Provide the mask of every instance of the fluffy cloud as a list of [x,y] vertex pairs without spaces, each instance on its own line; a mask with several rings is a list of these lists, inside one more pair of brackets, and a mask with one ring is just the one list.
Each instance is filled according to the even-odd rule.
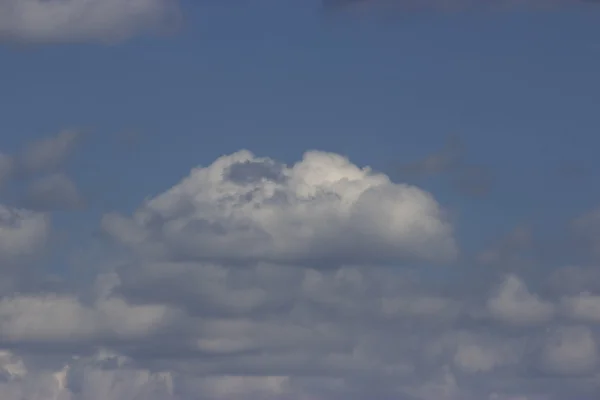
[[256,157],[246,150],[221,158],[208,167],[194,169],[190,176],[166,192],[148,201],[130,218],[112,214],[103,219],[103,228],[115,239],[142,252],[175,260],[225,261],[235,263],[244,263],[260,261],[291,264],[319,263],[334,266],[343,263],[385,264],[412,261],[450,261],[458,255],[451,227],[444,219],[443,213],[436,201],[427,193],[415,187],[393,183],[385,176],[354,165],[339,155],[314,151],[306,153],[302,161],[288,168],[269,159]]
[[509,275],[498,288],[497,293],[488,300],[487,305],[489,311],[492,317],[509,324],[522,325],[537,324],[549,321],[552,317],[554,312],[554,306],[551,304],[542,300],[537,296],[529,292],[524,282],[515,275]]
[[2,269],[2,264],[6,264],[17,259],[30,257],[34,255],[42,249],[47,241],[50,227],[50,222],[49,217],[45,214],[22,209],[11,208],[0,204],[0,269]]
[[[129,359],[101,350],[94,355],[83,358],[75,357],[62,368],[48,369],[41,369],[27,374],[23,359],[5,351],[0,354],[0,371],[11,372],[8,379],[0,384],[0,390],[3,400],[103,400],[143,399],[152,400],[174,400],[178,399],[173,395],[173,378],[169,372],[153,372],[146,369],[129,366]],[[118,369],[106,368],[110,363],[115,361],[122,367]]]
[[[244,151],[219,158],[210,166],[194,168],[187,177],[163,193],[146,200],[131,216],[108,213],[100,223],[110,241],[102,243],[108,265],[93,277],[93,284],[75,291],[13,291],[0,297],[0,393],[8,400],[218,400],[246,399],[323,400],[376,398],[406,400],[561,400],[565,398],[593,399],[600,389],[597,328],[600,285],[594,284],[594,268],[569,267],[550,272],[546,280],[536,284],[508,266],[514,257],[490,257],[495,269],[505,277],[500,281],[477,281],[478,290],[465,290],[471,269],[457,262],[458,246],[442,208],[430,194],[413,186],[395,183],[386,176],[358,166],[340,155],[312,151],[291,167]],[[5,208],[21,219],[1,233],[7,259],[38,251],[48,230],[47,214]],[[528,247],[531,233],[519,235],[490,251],[502,254]]]
[[163,0],[0,0],[0,39],[24,42],[114,41],[126,38],[139,32],[158,29],[179,18],[177,1]]
[[[50,347],[57,344],[78,345],[82,343],[100,343],[104,340],[116,340],[127,341],[150,337],[168,325],[176,313],[163,305],[131,305],[121,298],[110,296],[110,289],[96,298],[92,304],[84,304],[76,297],[69,295],[16,295],[3,298],[0,302],[0,341],[17,345],[33,343]],[[106,285],[105,280],[99,279],[98,283]]]
[[593,333],[589,328],[580,326],[558,328],[548,336],[542,352],[542,368],[551,373],[561,375],[573,375],[590,373],[594,372],[598,362],[598,346]]

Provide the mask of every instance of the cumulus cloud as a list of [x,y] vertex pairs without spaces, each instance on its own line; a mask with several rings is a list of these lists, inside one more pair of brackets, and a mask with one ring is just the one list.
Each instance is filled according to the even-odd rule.
[[[173,187],[144,201],[131,216],[110,213],[102,218],[102,228],[110,241],[102,243],[107,261],[93,279],[93,284],[75,290],[13,291],[0,296],[0,393],[8,400],[230,400],[242,398],[268,400],[357,400],[367,398],[410,400],[561,400],[565,398],[593,399],[600,389],[597,332],[599,287],[592,278],[598,269],[574,267],[551,271],[538,283],[517,271],[506,272],[500,282],[474,281],[469,269],[456,260],[459,251],[451,224],[444,217],[443,207],[432,195],[416,187],[392,182],[387,176],[356,165],[340,155],[309,151],[298,163],[287,165],[242,151],[197,168]],[[44,243],[49,227],[46,213],[6,208],[7,215],[15,215],[0,238],[0,254],[7,259],[36,252]],[[505,253],[528,248],[532,233],[519,230],[494,248],[498,254],[477,267],[507,270]],[[464,291],[464,285],[483,285],[480,290]]]
[[544,301],[534,294],[530,293],[524,282],[518,277],[512,274],[507,276],[498,288],[496,293],[488,299],[487,306],[492,317],[509,324],[522,325],[537,324],[547,322],[553,317],[554,311],[554,306],[550,303]]
[[[130,400],[138,399],[157,400],[178,400],[173,394],[173,376],[167,372],[154,372],[147,369],[132,367],[127,358],[101,350],[90,356],[73,358],[64,366],[60,368],[35,370],[27,374],[23,359],[9,352],[0,352],[0,369],[7,371],[20,371],[11,375],[10,379],[0,383],[0,390],[3,400]],[[117,370],[106,366],[115,361],[122,367]]]
[[156,30],[166,27],[179,19],[178,0],[0,0],[0,40],[24,42],[77,42],[81,41],[112,42],[124,39],[141,32]]
[[445,220],[443,211],[431,195],[415,187],[392,183],[387,176],[354,165],[339,155],[315,151],[306,153],[302,161],[290,167],[279,164],[269,159],[256,157],[246,150],[220,158],[208,167],[194,169],[188,177],[166,192],[149,200],[130,218],[109,214],[103,220],[103,228],[114,239],[141,252],[152,253],[161,252],[162,257],[175,260],[216,260],[234,262],[320,263],[334,266],[343,263],[387,263],[413,261],[444,262],[452,261],[458,255],[450,224]]
[[585,322],[600,323],[600,296],[591,294],[590,292],[583,292],[578,295],[570,297],[564,297],[562,300],[562,307],[567,316]]
[[575,326],[573,327],[562,327],[555,330],[549,335],[543,348],[541,360],[543,369],[548,372],[559,375],[576,375],[590,373],[594,371],[597,365],[598,359],[598,346],[595,338],[592,332],[589,328],[581,326]]
[[5,343],[20,344],[32,343],[48,346],[64,344],[76,345],[86,342],[99,343],[106,339],[127,341],[151,336],[170,321],[170,309],[162,305],[130,305],[122,298],[100,296],[90,305],[83,304],[78,298],[70,295],[22,295],[5,296],[0,302],[0,341]]
[[46,214],[23,209],[11,208],[0,204],[0,268],[3,263],[8,263],[17,259],[30,257],[34,255],[44,247],[48,238],[50,227],[50,219]]

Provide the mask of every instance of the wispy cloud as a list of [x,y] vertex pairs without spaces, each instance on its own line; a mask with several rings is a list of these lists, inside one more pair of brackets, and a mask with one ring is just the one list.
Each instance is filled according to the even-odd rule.
[[401,179],[416,180],[423,178],[435,176],[448,176],[453,186],[460,192],[466,195],[480,197],[488,194],[492,187],[493,181],[493,177],[489,169],[482,165],[473,164],[468,162],[465,145],[461,139],[457,136],[451,136],[442,148],[420,159],[401,163],[393,168],[394,175],[398,175]]
[[403,11],[434,10],[439,11],[455,11],[476,8],[491,10],[497,10],[533,7],[540,9],[581,4],[593,4],[599,2],[596,0],[322,0],[323,7],[330,10],[338,10],[350,8],[359,8],[384,6]]
[[160,30],[178,23],[180,14],[177,0],[0,0],[0,40],[8,41],[41,43],[58,42],[113,42],[125,39],[139,33]]

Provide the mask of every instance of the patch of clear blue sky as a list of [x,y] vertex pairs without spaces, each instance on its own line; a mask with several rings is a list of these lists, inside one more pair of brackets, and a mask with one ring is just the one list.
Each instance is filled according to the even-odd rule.
[[[469,161],[488,165],[496,176],[493,194],[484,200],[461,197],[438,180],[424,183],[442,202],[460,210],[459,237],[466,248],[477,247],[520,222],[536,222],[547,232],[600,202],[600,186],[591,179],[578,181],[562,179],[554,172],[565,160],[589,165],[592,174],[600,173],[600,163],[596,156],[600,143],[600,12],[591,6],[547,12],[481,13],[339,16],[328,19],[318,12],[317,1],[188,1],[183,1],[186,23],[179,35],[163,38],[139,38],[118,46],[60,45],[27,48],[11,46],[0,47],[0,110],[0,145],[5,152],[15,151],[24,141],[71,126],[89,128],[91,133],[71,172],[92,200],[95,211],[76,224],[92,227],[103,209],[130,211],[144,198],[172,186],[195,165],[211,163],[218,156],[244,148],[288,162],[296,161],[306,149],[319,149],[344,153],[355,162],[390,172],[396,163],[417,159],[440,148],[449,134],[459,134],[467,144]],[[133,151],[118,145],[118,133],[138,131],[141,139]]]

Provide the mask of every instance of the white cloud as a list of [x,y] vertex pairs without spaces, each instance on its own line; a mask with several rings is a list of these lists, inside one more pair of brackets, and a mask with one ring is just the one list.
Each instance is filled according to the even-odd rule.
[[584,292],[576,296],[568,297],[564,297],[561,302],[562,307],[564,312],[567,316],[583,322],[600,323],[600,296],[592,294],[588,292]]
[[[289,167],[242,151],[193,170],[189,176],[167,191],[146,201],[130,218],[109,213],[102,221],[104,230],[124,248],[103,244],[102,261],[111,260],[98,275],[87,261],[77,265],[86,275],[97,274],[93,285],[81,287],[79,293],[39,291],[14,292],[0,298],[0,362],[0,393],[8,400],[225,400],[241,398],[268,400],[359,400],[370,398],[413,400],[561,400],[565,398],[591,399],[600,389],[596,328],[596,295],[590,274],[568,267],[552,275],[563,287],[534,294],[522,276],[508,273],[500,285],[473,279],[459,263],[440,268],[419,263],[455,261],[458,251],[451,228],[437,202],[426,191],[392,182],[385,176],[359,167],[332,153],[310,152],[298,163]],[[19,210],[20,220],[4,236],[14,242],[5,248],[17,254],[34,252],[35,235],[21,233],[30,217],[46,221],[45,214]],[[517,237],[517,250],[528,247],[529,234]],[[556,328],[558,323],[577,322],[581,327]],[[504,257],[497,258],[494,268],[502,268]],[[541,379],[537,367],[553,380]],[[448,283],[465,280],[458,288]]]
[[474,342],[464,342],[459,344],[454,357],[454,363],[461,371],[469,373],[475,373],[490,372],[496,368],[507,365],[516,364],[520,361],[519,350],[519,346],[509,344],[483,343]]
[[122,299],[114,297],[99,298],[91,305],[82,304],[76,297],[65,295],[16,295],[11,297],[5,297],[0,300],[0,339],[14,344],[25,343],[36,343],[49,346],[56,344],[79,344],[86,341],[119,340],[129,340],[150,337],[168,324],[172,318],[171,311],[168,307],[160,305],[131,305]]
[[[118,368],[108,368],[101,366],[107,357],[100,352],[90,357],[72,359],[64,367],[53,369],[41,369],[24,373],[6,382],[0,382],[0,392],[3,400],[140,400],[175,400],[172,374],[165,372],[154,372],[141,368],[124,367]],[[7,352],[3,353],[24,369],[23,360]]]
[[48,238],[50,227],[50,222],[49,217],[45,214],[26,210],[7,207],[0,204],[0,268],[2,268],[2,264],[18,259],[31,257],[43,249]]
[[527,325],[543,323],[548,321],[553,317],[554,311],[554,306],[550,303],[544,301],[534,294],[530,293],[524,282],[518,277],[512,274],[507,276],[498,288],[496,293],[490,297],[487,303],[487,307],[492,317],[504,323],[519,325]]
[[126,38],[140,32],[159,29],[179,18],[177,0],[0,0],[0,39],[24,42],[66,42],[93,41],[110,42]]
[[289,386],[290,378],[283,376],[267,376],[263,377],[249,376],[216,376],[202,379],[197,383],[198,389],[202,393],[209,399],[236,399],[241,397],[252,398],[264,398],[275,399],[289,392],[290,388]]
[[557,329],[550,334],[546,340],[541,357],[542,369],[550,373],[561,375],[572,375],[587,374],[593,372],[597,366],[598,360],[598,346],[592,332],[589,328],[581,326],[575,327],[564,327]]
[[143,253],[179,260],[183,259],[243,263],[259,261],[296,264],[317,263],[335,265],[341,263],[394,263],[419,260],[444,262],[453,260],[457,253],[451,227],[444,219],[442,210],[429,194],[415,187],[393,183],[384,175],[371,172],[368,168],[359,168],[339,155],[320,152],[307,152],[301,162],[289,168],[266,158],[257,158],[246,150],[220,158],[208,167],[194,169],[190,176],[166,192],[146,202],[130,219],[109,213],[103,220],[103,228],[117,240]]

